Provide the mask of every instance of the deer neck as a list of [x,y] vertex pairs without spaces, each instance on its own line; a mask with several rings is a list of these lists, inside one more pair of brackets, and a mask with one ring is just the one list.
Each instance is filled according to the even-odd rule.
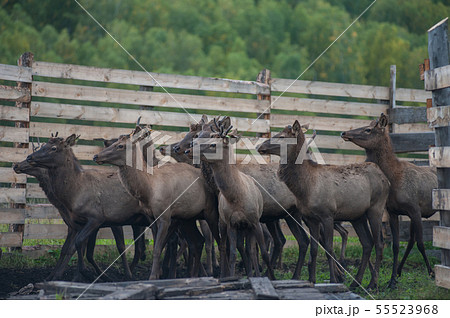
[[365,161],[376,163],[391,182],[395,177],[396,172],[400,169],[401,162],[396,156],[394,152],[392,144],[389,136],[385,136],[385,141],[383,142],[383,146],[372,149],[366,149],[367,160]]
[[209,189],[214,193],[218,195],[220,191],[219,190],[215,182],[213,170],[209,162],[203,161],[202,161],[200,165],[200,168],[202,172],[202,174],[206,181]]
[[141,201],[144,201],[144,196],[146,196],[152,191],[151,180],[152,182],[151,174],[137,169],[135,167],[131,167],[127,165],[119,166],[119,178],[121,182],[124,187],[132,196]]
[[[237,164],[231,164],[229,159],[230,155],[224,155],[224,159],[216,161],[209,162],[209,165],[212,170],[215,183],[218,189],[223,196],[230,202],[234,202],[238,201],[242,193],[247,192],[241,181],[240,173],[236,165]],[[228,153],[224,147],[224,154]]]

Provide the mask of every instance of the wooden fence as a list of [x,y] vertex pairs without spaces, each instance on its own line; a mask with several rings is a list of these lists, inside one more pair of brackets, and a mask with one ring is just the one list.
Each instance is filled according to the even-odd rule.
[[430,165],[437,167],[438,179],[438,189],[433,189],[433,209],[440,211],[440,226],[434,227],[433,240],[433,245],[442,249],[441,265],[435,265],[436,285],[450,289],[450,105],[450,67],[449,63],[450,55],[448,39],[448,17],[433,27],[428,32],[429,67],[425,67],[425,89],[432,92],[432,96],[431,107],[427,109],[428,123],[435,128],[436,146],[429,149]]
[[[429,146],[434,143],[433,131],[426,125],[425,104],[432,94],[423,90],[395,88],[395,71],[391,76],[391,87],[305,81],[300,80],[293,83],[293,79],[270,78],[270,71],[264,70],[258,76],[256,81],[246,81],[178,75],[151,73],[34,61],[32,53],[26,53],[20,58],[18,66],[0,64],[0,79],[4,85],[0,87],[0,183],[0,223],[13,225],[13,231],[0,233],[0,247],[21,247],[24,239],[65,239],[66,227],[60,222],[58,212],[45,202],[45,196],[33,178],[15,174],[11,168],[12,163],[24,160],[31,150],[30,143],[38,138],[43,142],[55,132],[64,137],[74,133],[81,135],[80,141],[74,148],[74,152],[86,167],[93,164],[91,158],[102,148],[96,138],[113,138],[130,131],[139,115],[142,123],[154,125],[154,130],[163,132],[163,138],[156,138],[156,144],[166,144],[180,140],[184,135],[189,124],[199,119],[204,112],[210,115],[231,115],[234,126],[241,132],[255,138],[251,141],[256,144],[256,137],[268,137],[271,131],[276,131],[298,119],[318,131],[316,143],[326,163],[343,164],[366,160],[363,151],[352,143],[345,142],[338,136],[341,131],[359,127],[367,124],[383,112],[393,113],[393,144],[398,152],[427,151]],[[238,156],[240,160],[248,158],[244,142],[238,144]],[[100,238],[112,238],[110,232],[101,230]],[[397,106],[395,102],[414,103],[413,107]],[[58,221],[44,223],[41,219]],[[95,166],[101,170],[113,168]],[[130,231],[126,231],[127,237],[131,237]]]

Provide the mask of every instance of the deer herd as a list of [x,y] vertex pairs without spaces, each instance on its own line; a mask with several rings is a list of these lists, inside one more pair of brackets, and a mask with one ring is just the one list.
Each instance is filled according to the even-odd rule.
[[[342,282],[346,273],[344,257],[348,234],[341,222],[351,222],[362,246],[362,253],[358,271],[351,285],[360,286],[366,267],[370,270],[371,278],[368,288],[378,288],[378,278],[383,251],[382,216],[387,209],[392,234],[393,266],[389,287],[395,287],[408,255],[415,243],[423,257],[429,274],[433,272],[426,255],[423,240],[422,218],[429,218],[434,212],[431,207],[432,189],[437,187],[436,171],[428,167],[422,167],[397,159],[390,141],[387,116],[383,114],[366,127],[342,132],[341,137],[365,149],[367,156],[366,162],[347,165],[319,165],[311,158],[305,133],[309,128],[296,121],[257,147],[258,153],[282,156],[280,163],[256,164],[236,164],[233,149],[240,138],[228,117],[209,120],[205,114],[199,123],[190,125],[188,134],[180,142],[159,148],[160,154],[173,156],[174,161],[161,165],[153,147],[152,130],[138,122],[132,133],[110,140],[104,140],[105,148],[92,159],[97,163],[117,166],[118,170],[83,169],[72,150],[79,136],[71,135],[64,139],[56,135],[38,147],[23,161],[14,165],[14,171],[36,177],[47,198],[58,210],[69,230],[58,261],[48,280],[61,279],[73,254],[77,252],[78,259],[76,281],[92,277],[84,262],[84,256],[91,263],[97,275],[110,279],[94,261],[94,252],[97,233],[100,228],[111,227],[120,256],[126,279],[133,279],[133,272],[138,262],[145,259],[145,230],[150,227],[154,240],[150,279],[173,278],[177,276],[177,259],[184,255],[187,268],[185,274],[191,277],[213,275],[232,277],[236,275],[237,252],[239,251],[247,276],[260,276],[265,268],[264,275],[275,280],[274,269],[282,265],[282,250],[286,240],[281,228],[280,220],[284,220],[298,243],[298,257],[292,279],[299,279],[309,246],[309,281],[316,282],[316,267],[319,244],[325,250],[328,261],[330,282]],[[406,215],[411,219],[410,238],[403,258],[398,265],[399,243],[399,215]],[[132,263],[128,265],[123,225],[132,225],[134,240],[134,257]],[[343,237],[340,258],[335,257],[333,246],[334,229]],[[206,267],[201,260],[204,246],[206,251]],[[369,260],[375,246],[375,263]],[[216,257],[215,242],[220,256]],[[265,266],[259,263],[260,254]]]

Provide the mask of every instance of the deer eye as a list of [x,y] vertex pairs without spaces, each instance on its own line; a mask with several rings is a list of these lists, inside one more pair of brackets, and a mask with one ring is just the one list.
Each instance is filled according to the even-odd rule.
[[124,146],[121,144],[117,146],[118,149],[122,149]]
[[366,134],[367,133],[369,133],[373,130],[369,128],[365,129]]
[[51,150],[56,151],[57,149],[57,147],[56,146],[52,146],[51,149]]

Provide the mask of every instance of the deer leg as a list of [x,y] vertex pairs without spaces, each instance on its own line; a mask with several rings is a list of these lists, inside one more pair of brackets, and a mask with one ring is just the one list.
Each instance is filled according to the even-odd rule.
[[48,281],[61,279],[63,275],[65,269],[73,254],[73,250],[71,254],[67,253],[73,245],[74,247],[74,239],[76,235],[77,231],[69,226],[68,231],[65,242],[63,244],[59,258],[55,267],[48,277],[44,280]]
[[160,274],[161,267],[160,260],[163,248],[167,240],[169,232],[169,228],[171,225],[170,219],[167,221],[161,218],[158,221],[158,229],[154,247],[153,256],[153,263],[149,280],[154,280],[159,278]]
[[252,269],[251,259],[249,254],[245,247],[244,242],[246,235],[246,233],[242,231],[237,231],[237,249],[239,252],[241,256],[242,261],[244,264],[244,268],[245,266],[247,276],[251,275]]
[[125,251],[126,246],[125,245],[124,235],[123,228],[122,226],[112,226],[111,229],[113,233],[116,243],[117,248],[122,261],[122,266],[123,266],[126,278],[130,280],[133,278],[127,259]]
[[[282,240],[279,233],[277,228],[279,228],[279,220],[272,222],[268,222],[267,221],[266,226],[271,236],[273,243],[273,247],[271,257],[271,263],[273,267],[276,265],[277,261],[280,257],[281,252],[285,241]],[[264,226],[263,229],[264,231]]]
[[98,229],[92,233],[89,237],[87,244],[86,255],[86,257],[89,263],[93,266],[95,271],[97,275],[100,275],[102,272],[98,265],[95,261],[94,257],[94,253],[96,242],[96,238],[98,233]]
[[319,238],[320,232],[320,223],[313,220],[308,220],[308,226],[310,230],[311,241],[310,252],[310,259],[308,264],[309,276],[309,280],[311,283],[315,283],[316,279],[316,264],[318,249]]
[[194,259],[193,265],[189,274],[192,277],[198,277],[200,269],[201,261],[201,256],[203,248],[204,242],[205,241],[203,237],[199,231],[195,220],[188,220],[182,224],[181,228],[183,235],[186,239],[188,243],[189,249],[189,253],[193,255],[193,261]]
[[248,276],[250,277],[254,277],[252,276],[260,277],[261,275],[259,268],[258,257],[258,252],[256,244],[256,240],[253,231],[248,231],[247,235],[246,236],[246,249],[251,261],[252,269],[250,272],[252,274]]
[[[237,254],[237,232],[236,228],[229,226],[227,226],[228,236],[230,246],[229,265],[229,272],[231,277],[234,277],[235,275],[236,258]],[[242,256],[242,251],[241,254]]]
[[275,280],[275,276],[271,265],[270,258],[265,245],[264,237],[262,229],[261,224],[258,222],[253,230],[255,236],[259,246],[262,256],[263,260],[266,264],[268,272],[268,276],[270,280]]
[[338,281],[336,265],[335,261],[335,257],[333,249],[333,236],[334,220],[330,217],[329,217],[322,220],[323,227],[324,243],[324,247],[327,252],[326,255],[328,260],[330,272],[330,283],[337,283]]
[[75,245],[77,252],[78,256],[78,260],[77,269],[79,273],[85,276],[90,279],[88,275],[83,261],[84,255],[83,251],[89,237],[93,233],[99,228],[102,222],[95,219],[90,219],[85,225],[77,234],[75,238]]
[[285,236],[281,228],[280,220],[277,220],[275,223],[275,228],[277,232],[277,237],[279,240],[279,248],[280,250],[278,259],[277,268],[282,268],[282,262],[283,256],[282,254],[283,248],[287,241]]
[[296,280],[300,278],[301,272],[303,266],[307,251],[308,247],[310,241],[306,232],[303,227],[299,226],[301,218],[299,223],[297,223],[296,219],[290,217],[286,217],[286,222],[297,241],[299,249],[299,253],[297,262],[295,270],[292,279]]
[[199,221],[201,231],[205,240],[206,262],[206,271],[209,277],[213,275],[213,264],[214,244],[214,240],[212,236],[212,234],[206,221],[202,220]]
[[421,216],[422,215],[417,213],[416,216],[411,219],[412,222],[414,227],[415,237],[417,242],[417,246],[423,258],[430,276],[433,276],[434,274],[433,270],[426,255],[426,252],[423,240],[423,228],[422,223]]
[[341,264],[341,265],[345,267],[346,265],[345,258],[345,254],[348,238],[348,231],[342,226],[341,222],[335,222],[334,225],[334,229],[340,234],[342,241],[340,255],[339,261]]
[[366,268],[369,261],[371,252],[373,247],[373,242],[370,236],[370,232],[367,225],[367,219],[364,217],[351,222],[353,226],[361,244],[363,249],[361,261],[358,271],[355,277],[355,281],[351,285],[351,287],[358,287],[361,282]]
[[389,213],[389,220],[392,236],[393,261],[393,268],[391,278],[388,287],[391,288],[395,288],[397,284],[397,271],[398,265],[399,243],[399,223],[398,216],[393,213]]
[[230,276],[229,269],[229,262],[227,254],[227,236],[228,238],[227,230],[227,226],[221,222],[220,223],[220,229],[221,237],[222,237],[219,245],[220,261],[220,277],[226,277]]
[[143,260],[145,260],[145,234],[144,233],[146,228],[141,226],[133,225],[132,226],[133,232],[133,236],[135,248],[135,252],[134,255],[133,260],[130,266],[130,271],[132,272],[137,264],[138,264],[140,259],[144,258]]
[[[176,278],[177,260],[177,248],[180,241],[180,236],[179,236],[177,231],[174,231],[174,233],[168,234],[167,237],[165,247],[165,253],[163,263],[163,273],[164,277],[172,279]],[[187,256],[185,257],[186,265],[189,265],[189,261]],[[181,241],[186,242],[182,240]]]
[[402,276],[401,275],[402,269],[410,252],[412,249],[416,241],[415,234],[414,226],[412,220],[410,223],[410,233],[407,247],[405,251],[405,253],[398,267],[397,272],[398,277]]

